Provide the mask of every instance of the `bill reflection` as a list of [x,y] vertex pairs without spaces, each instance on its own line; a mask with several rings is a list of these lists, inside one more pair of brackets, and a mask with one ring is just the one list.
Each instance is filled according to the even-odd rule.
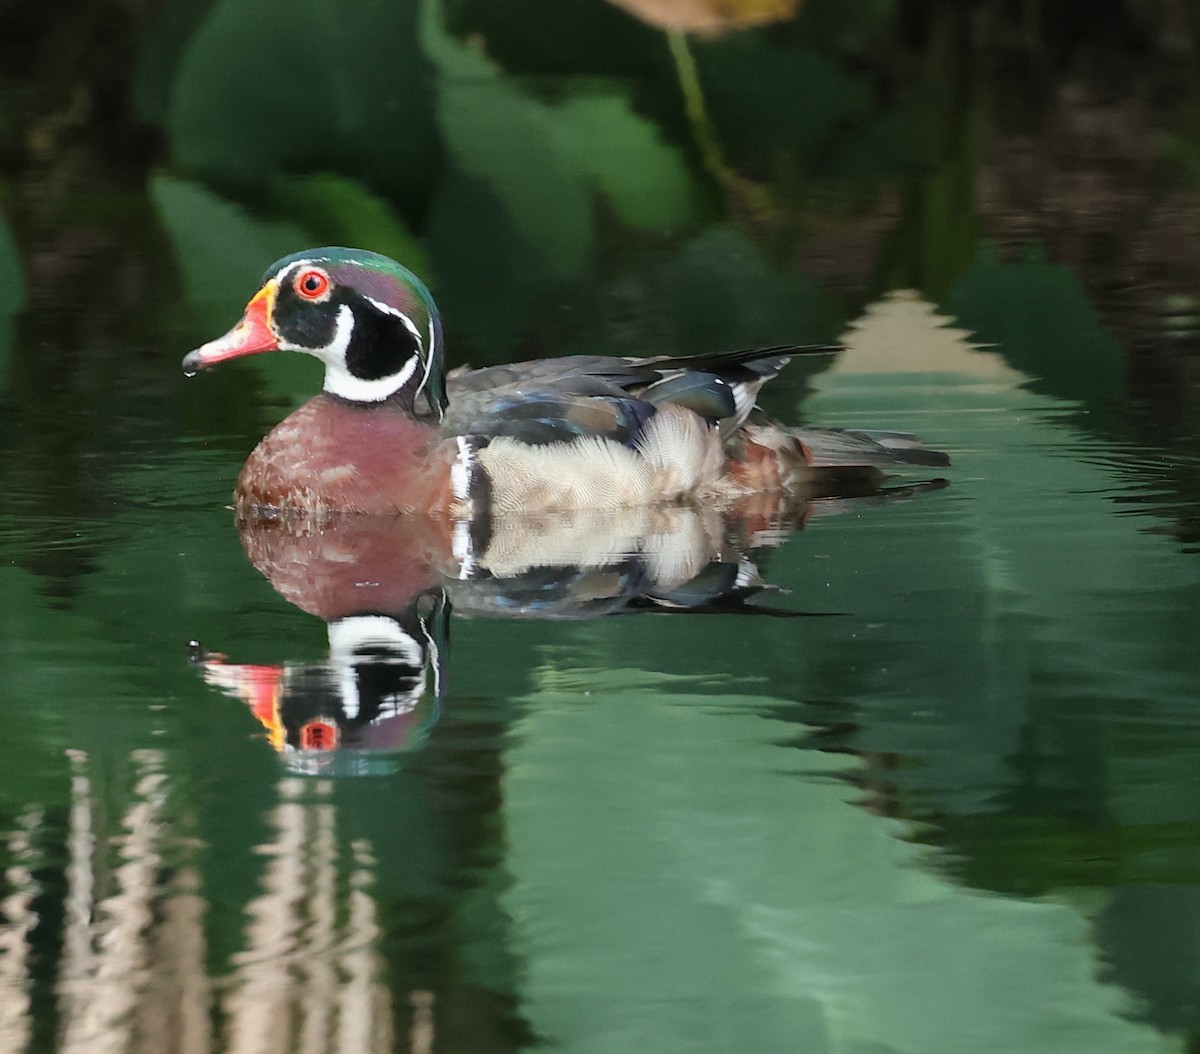
[[240,664],[195,642],[191,653],[208,684],[248,704],[290,773],[351,775],[393,772],[400,755],[419,746],[435,722],[446,690],[450,615],[553,620],[574,620],[636,613],[727,614],[794,617],[806,613],[762,603],[777,590],[760,576],[757,560],[813,520],[854,507],[857,502],[901,500],[942,484],[934,483],[880,490],[859,496],[780,502],[759,497],[728,510],[673,506],[638,508],[606,513],[505,517],[486,524],[446,524],[420,518],[349,517],[317,526],[277,521],[240,523],[239,532],[247,556],[283,598],[327,624],[328,657],[320,663]]

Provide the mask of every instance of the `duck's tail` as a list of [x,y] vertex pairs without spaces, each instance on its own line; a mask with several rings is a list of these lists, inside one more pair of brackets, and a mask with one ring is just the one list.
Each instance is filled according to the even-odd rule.
[[778,489],[809,494],[840,493],[849,488],[856,493],[875,487],[892,472],[907,467],[944,468],[951,464],[946,452],[926,448],[914,434],[888,431],[788,428],[761,419],[747,424],[740,432],[738,448],[732,452],[731,472],[748,491],[767,491]]
[[639,361],[645,364],[654,364],[662,368],[668,367],[709,372],[725,377],[732,373],[737,376],[739,372],[748,372],[758,376],[774,376],[794,357],[834,355],[844,350],[844,346],[836,344],[814,344],[810,345],[778,345],[687,356],[661,356]]
[[888,466],[904,465],[928,467],[949,467],[950,459],[946,453],[925,447],[915,434],[904,432],[869,430],[827,430],[795,428],[786,431],[801,446],[805,463],[811,468],[874,467],[886,470]]

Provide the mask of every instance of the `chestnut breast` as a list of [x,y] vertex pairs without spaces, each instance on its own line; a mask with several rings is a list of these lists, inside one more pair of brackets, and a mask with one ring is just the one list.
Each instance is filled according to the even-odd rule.
[[461,568],[451,550],[451,536],[442,522],[432,516],[416,515],[403,517],[343,516],[322,525],[320,530],[295,529],[288,520],[242,520],[238,531],[247,556],[281,596],[308,613],[327,621],[363,614],[403,615],[421,593],[439,586],[446,576],[456,576]]
[[450,473],[455,447],[443,439],[436,426],[412,417],[392,401],[362,406],[323,392],[302,406],[267,434],[247,459],[238,478],[234,498],[239,514],[253,516],[278,510],[317,516],[340,512],[390,514],[418,512],[440,514],[448,511],[453,501]]

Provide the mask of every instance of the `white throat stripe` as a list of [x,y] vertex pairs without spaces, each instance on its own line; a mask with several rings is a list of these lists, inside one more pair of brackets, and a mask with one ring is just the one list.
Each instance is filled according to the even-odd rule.
[[[366,402],[378,402],[386,399],[404,386],[415,373],[420,355],[412,355],[399,372],[390,376],[367,380],[354,376],[347,368],[345,358],[354,325],[353,313],[349,305],[342,305],[338,312],[336,330],[333,340],[324,348],[311,350],[313,354],[325,363],[324,391],[355,401]],[[401,316],[410,328],[411,324],[405,316]]]

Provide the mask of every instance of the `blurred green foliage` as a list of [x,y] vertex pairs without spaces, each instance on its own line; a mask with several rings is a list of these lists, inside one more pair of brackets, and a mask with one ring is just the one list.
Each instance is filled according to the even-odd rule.
[[175,159],[184,168],[223,181],[253,185],[281,171],[349,167],[376,186],[401,196],[420,192],[428,184],[438,152],[426,65],[418,49],[414,28],[415,1],[359,3],[348,7],[325,0],[221,0],[189,39],[173,78],[165,121]]
[[[348,8],[327,0],[162,0],[130,10],[107,30],[130,57],[129,65],[81,64],[74,80],[48,77],[79,55],[73,15],[63,14],[21,80],[0,81],[0,110],[20,116],[1,125],[0,178],[14,181],[12,217],[17,243],[28,252],[44,228],[120,222],[122,252],[175,261],[149,278],[167,304],[173,277],[191,304],[194,330],[237,311],[275,255],[314,244],[347,243],[394,255],[428,279],[444,308],[451,359],[485,364],[527,354],[554,354],[613,346],[683,352],[729,344],[831,340],[865,302],[893,288],[915,287],[937,303],[970,312],[976,283],[966,280],[985,221],[978,213],[982,129],[1010,119],[1004,65],[991,61],[1012,28],[1012,11],[990,2],[974,18],[948,4],[913,10],[892,0],[857,6],[810,0],[786,23],[706,38],[665,33],[604,0],[512,0],[501,9],[479,0],[362,0]],[[1047,343],[1014,350],[1013,363],[1036,376],[1054,376],[1053,391],[1090,399],[1119,394],[1121,383],[1097,386],[1086,354],[1060,358]],[[1080,27],[1055,8],[1019,60],[1040,69]],[[1187,172],[1197,106],[1183,98],[1170,149]],[[1140,24],[1115,8],[1098,14],[1088,32],[1101,43]],[[848,259],[809,263],[814,244]],[[1026,313],[1052,309],[1034,297]],[[1071,347],[1102,346],[1086,337]]]
[[[395,255],[431,278],[459,356],[478,362],[499,361],[522,349],[551,354],[604,343],[592,307],[612,289],[630,289],[614,246],[652,244],[670,258],[665,286],[676,291],[678,325],[664,330],[655,304],[630,305],[612,338],[630,345],[629,314],[647,321],[640,338],[661,351],[834,338],[848,314],[835,297],[794,267],[779,264],[799,233],[780,200],[808,178],[890,179],[912,167],[911,137],[897,132],[895,111],[877,106],[867,81],[842,72],[827,58],[754,32],[694,45],[702,96],[692,114],[664,36],[602,7],[575,2],[576,14],[592,9],[599,40],[622,34],[637,45],[622,60],[591,63],[592,77],[544,79],[536,48],[557,33],[569,39],[580,30],[527,0],[508,15],[513,25],[549,21],[518,56],[496,25],[499,52],[516,62],[511,72],[489,53],[490,38],[471,35],[482,12],[460,4],[445,12],[436,0],[360,4],[346,17],[325,3],[217,2],[201,20],[171,4],[144,36],[137,85],[142,115],[163,124],[176,176],[192,181],[190,192],[155,176],[152,196],[173,245],[189,299],[235,305],[253,291],[245,276],[265,266],[275,253],[338,240]],[[747,193],[758,215],[749,228],[710,228]],[[762,184],[730,188],[722,168],[727,162]],[[231,263],[217,279],[212,273],[222,256]],[[704,139],[710,119],[716,143]]]
[[25,296],[22,266],[16,244],[8,227],[0,214],[0,391],[5,385],[12,334],[12,316],[24,306]]
[[[315,2],[285,13],[274,0],[217,4],[199,21],[171,4],[144,36],[137,86],[140,112],[163,125],[175,169],[151,179],[151,198],[173,248],[185,294],[206,320],[235,310],[252,292],[256,275],[277,255],[319,242],[359,245],[397,257],[431,279],[458,355],[478,363],[503,360],[523,348],[542,354],[598,348],[607,340],[682,352],[740,344],[835,339],[847,315],[834,296],[794,267],[769,262],[784,256],[777,236],[766,253],[761,231],[711,226],[722,218],[721,190],[682,114],[680,87],[657,106],[674,117],[664,124],[639,111],[637,77],[550,82],[506,72],[475,38],[450,35],[439,3],[365,4],[332,25],[330,7]],[[718,135],[732,158],[755,167],[764,157],[829,170],[824,154],[848,125],[871,126],[868,88],[807,51],[773,47],[759,35],[700,46],[699,63]],[[638,243],[654,247],[662,279],[642,289],[616,318],[595,308],[615,291],[628,300],[631,277],[619,261]],[[652,79],[672,70],[665,39],[647,30],[630,29],[643,42],[641,73]],[[665,291],[676,322],[664,327],[655,297]],[[605,14],[602,23],[624,27],[628,16]]]
[[1068,268],[1050,263],[1033,247],[1023,260],[1006,263],[997,258],[994,247],[984,244],[972,265],[962,274],[946,303],[952,314],[982,342],[999,347],[1009,364],[1033,377],[1032,387],[1060,397],[1112,401],[1119,397],[1124,388],[1125,358],[1117,342],[1105,331],[1075,275]]

